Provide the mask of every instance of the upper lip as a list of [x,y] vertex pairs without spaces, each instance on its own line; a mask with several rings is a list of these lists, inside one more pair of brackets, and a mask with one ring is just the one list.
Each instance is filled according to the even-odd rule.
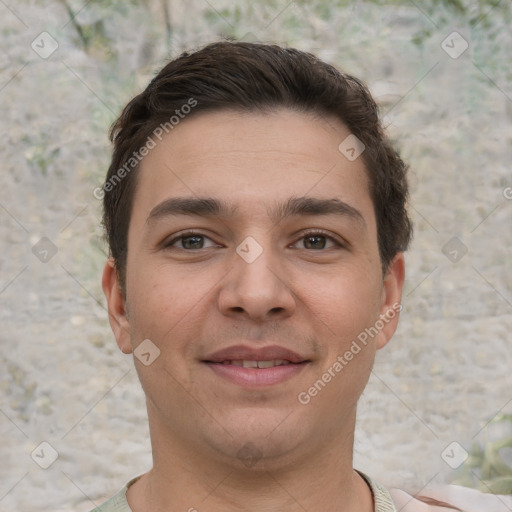
[[207,362],[217,362],[243,360],[258,361],[287,360],[293,363],[300,363],[310,360],[286,348],[274,345],[258,348],[253,348],[242,345],[238,345],[225,348],[210,354],[203,359]]

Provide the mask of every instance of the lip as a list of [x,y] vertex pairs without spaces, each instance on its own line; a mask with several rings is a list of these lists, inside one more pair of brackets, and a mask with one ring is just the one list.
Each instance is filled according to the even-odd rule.
[[216,375],[242,387],[251,388],[276,385],[290,379],[302,371],[310,364],[309,362],[297,363],[291,363],[287,365],[277,366],[266,368],[247,368],[243,367],[210,362],[204,362]]
[[[281,383],[300,373],[311,361],[295,352],[280,346],[274,345],[258,348],[253,348],[242,345],[238,345],[225,348],[208,355],[203,361],[215,374],[242,387],[251,388],[269,386]],[[289,364],[265,368],[249,368],[221,363],[225,361],[238,361],[242,360],[255,361],[267,361],[279,359],[289,361]]]
[[202,361],[209,363],[221,363],[224,361],[244,360],[259,361],[266,361],[280,359],[286,360],[297,364],[311,361],[306,357],[302,356],[286,348],[275,345],[257,348],[240,345],[235,345],[215,352],[205,357]]

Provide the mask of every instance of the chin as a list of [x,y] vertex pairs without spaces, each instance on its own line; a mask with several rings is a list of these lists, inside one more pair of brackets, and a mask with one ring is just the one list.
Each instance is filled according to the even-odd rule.
[[236,465],[253,469],[275,469],[285,466],[298,456],[298,448],[304,447],[304,440],[309,437],[303,432],[298,431],[296,425],[286,420],[288,413],[272,411],[272,413],[264,412],[254,412],[249,414],[245,411],[228,421],[220,422],[232,436],[222,429],[223,439],[215,438],[210,438],[209,442],[215,450],[222,453]]

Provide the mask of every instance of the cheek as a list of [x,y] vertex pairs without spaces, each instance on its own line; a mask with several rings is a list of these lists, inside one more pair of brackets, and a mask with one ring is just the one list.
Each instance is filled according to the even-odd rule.
[[175,269],[171,269],[169,265],[151,265],[140,265],[137,271],[132,274],[128,290],[129,296],[130,324],[138,339],[142,336],[154,340],[158,345],[167,346],[171,340],[175,349],[182,338],[186,339],[197,331],[197,319],[203,318],[201,311],[206,307],[208,291],[211,287],[211,283],[205,275],[201,280],[194,277],[194,273],[189,270],[185,273]]
[[128,303],[130,316],[130,324],[134,332],[145,335],[145,337],[159,339],[165,331],[170,329],[184,313],[183,311],[187,306],[185,297],[180,300],[179,287],[174,285],[158,272],[150,273],[142,270],[133,273],[132,279],[127,282]]
[[306,280],[310,286],[302,288],[302,298],[312,313],[331,334],[344,340],[349,336],[353,336],[375,321],[378,316],[381,294],[381,283],[374,277],[375,272],[365,272],[355,268],[347,268],[346,271],[341,271],[334,275],[324,276],[320,278]]

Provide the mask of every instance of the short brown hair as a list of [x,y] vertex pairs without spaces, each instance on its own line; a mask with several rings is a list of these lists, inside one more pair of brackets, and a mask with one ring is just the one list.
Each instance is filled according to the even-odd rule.
[[[384,273],[397,252],[407,250],[412,234],[412,226],[406,210],[408,191],[406,176],[407,167],[393,147],[384,132],[379,119],[377,106],[366,86],[358,79],[340,71],[309,53],[290,48],[267,44],[223,41],[210,44],[197,51],[183,54],[168,63],[149,84],[146,89],[128,103],[111,129],[110,138],[114,145],[113,155],[103,189],[103,221],[111,255],[115,262],[121,287],[124,291],[127,253],[127,239],[138,166],[139,152],[159,126],[165,126],[167,131],[173,128],[172,118],[183,112],[190,116],[206,111],[234,109],[245,112],[269,112],[277,108],[286,108],[304,112],[335,116],[366,146],[362,156],[368,173],[371,196],[376,216],[379,252]],[[194,108],[185,110],[184,106],[193,104]]]

